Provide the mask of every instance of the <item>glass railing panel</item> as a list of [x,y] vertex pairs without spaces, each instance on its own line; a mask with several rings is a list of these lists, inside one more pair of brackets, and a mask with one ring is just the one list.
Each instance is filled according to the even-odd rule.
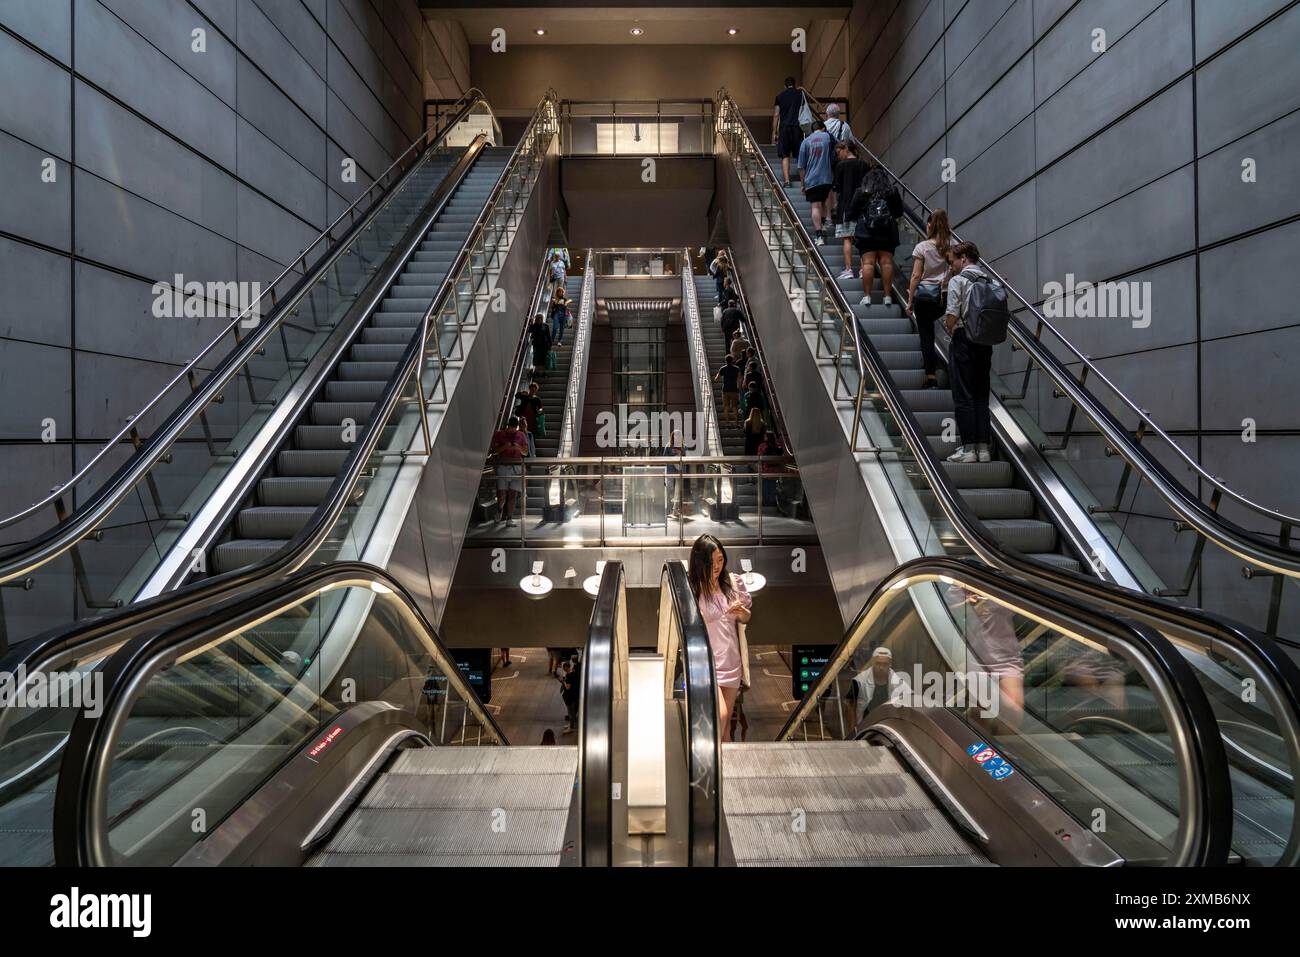
[[[998,776],[1022,772],[1083,825],[1091,828],[1130,863],[1161,864],[1175,847],[1181,804],[1175,732],[1166,722],[1161,689],[1152,686],[1144,668],[1114,652],[1101,640],[1084,637],[975,587],[946,580],[914,581],[884,594],[831,659],[836,672],[827,691],[793,731],[796,738],[850,738],[870,727],[869,713],[878,705],[944,709],[960,717],[970,728],[971,747],[983,744],[999,754],[986,769]],[[889,659],[874,655],[878,648],[889,649]]]
[[[172,865],[254,792],[323,725],[356,703],[384,701],[409,715],[435,743],[494,743],[457,690],[466,686],[448,678],[453,668],[408,606],[382,584],[358,583],[317,592],[256,617],[256,622],[187,651],[164,653],[151,662],[137,690],[114,717],[110,749],[104,757],[107,819],[95,822],[106,829],[114,864]],[[201,812],[205,828],[192,827],[195,811]]]

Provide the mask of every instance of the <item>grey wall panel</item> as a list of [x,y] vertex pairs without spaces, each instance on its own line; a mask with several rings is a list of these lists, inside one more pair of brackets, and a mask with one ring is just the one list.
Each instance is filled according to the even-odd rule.
[[[1295,250],[1300,240],[1300,222],[1293,222],[1274,229],[1258,233],[1206,251],[1202,256],[1203,287],[1201,297],[1202,332],[1206,339],[1215,339],[1300,323],[1295,302],[1281,291],[1290,283],[1262,278],[1287,276],[1294,270]],[[1260,277],[1258,281],[1239,281],[1245,277]]]
[[1098,0],[1076,6],[1057,23],[1038,43],[1034,58],[1036,102],[1043,102],[1080,72],[1104,54],[1095,51],[1094,30],[1104,30],[1105,49],[1118,40],[1160,5],[1165,0]]
[[1287,6],[1290,0],[1231,0],[1231,2],[1198,2],[1195,7],[1196,45],[1196,54],[1198,62],[1214,54],[1276,12]]
[[1211,430],[1241,430],[1243,418],[1253,418],[1259,429],[1300,429],[1300,413],[1296,404],[1294,358],[1300,351],[1300,325],[1217,340],[1203,349],[1202,414],[1204,428]]
[[911,123],[896,127],[904,131],[885,152],[885,159],[893,168],[906,169],[937,142],[944,134],[943,91],[939,90]]
[[1177,171],[1039,239],[1039,274],[1041,282],[1062,281],[1068,272],[1091,281],[1107,279],[1179,254],[1195,247],[1193,170],[1189,167]]
[[959,169],[972,162],[982,152],[1000,139],[1021,120],[1033,113],[1034,105],[1032,81],[1033,77],[1033,63],[1031,58],[1022,58],[979,102],[960,118],[955,118],[948,133],[948,141],[951,154],[957,161]]
[[[164,55],[231,106],[235,104],[236,81],[235,70],[236,49],[219,31],[186,0],[155,0],[147,5],[134,0],[99,0],[105,7],[140,34]],[[194,50],[198,39],[193,35],[196,29],[202,29],[202,51]]]
[[33,343],[7,340],[0,349],[0,438],[41,441],[46,419],[53,420],[56,438],[66,440],[72,436],[72,373],[69,354],[67,349]]
[[319,232],[325,228],[326,203],[324,182],[241,117],[239,121],[238,156],[238,169],[242,179],[265,194],[272,196],[289,211]]
[[42,181],[43,163],[47,158],[45,151],[37,149],[18,139],[0,131],[0,173],[6,186],[0,193],[0,230],[61,249],[68,249],[71,241],[70,195],[71,170],[67,163],[56,159],[53,167],[55,179],[53,183]]
[[250,61],[241,55],[238,62],[238,90],[237,103],[240,116],[263,134],[276,142],[279,147],[291,156],[303,167],[319,178],[324,176],[326,133]]
[[78,82],[77,139],[77,167],[228,238],[235,238],[235,180],[223,170],[162,131],[89,86]]
[[250,189],[240,186],[237,197],[239,244],[285,266],[289,265],[306,246],[316,238],[318,231]]
[[177,273],[200,281],[221,280],[234,275],[235,258],[233,241],[92,175],[78,176],[76,195],[77,224],[76,255],[156,280],[168,278]]
[[[154,362],[174,362],[178,356],[195,356],[229,324],[227,319],[186,317],[182,315],[155,315],[155,305],[158,300],[153,284],[84,263],[77,263],[75,269],[75,302],[78,315],[88,320],[100,314],[113,316],[113,323],[82,321],[77,326],[76,346],[79,350],[134,358]],[[170,307],[159,311],[171,312]]]
[[944,43],[947,75],[951,78],[984,37],[989,34],[998,20],[1012,5],[1014,0],[979,0],[964,4],[945,32]]
[[[1192,86],[1188,79],[1152,100],[1115,125],[1070,153],[1038,177],[1038,227],[1041,234],[1049,233],[1191,162],[1193,157]],[[1124,145],[1139,141],[1145,143],[1142,150],[1127,150]],[[1161,136],[1150,135],[1152,130],[1161,130]]]
[[[1031,0],[1016,0],[987,35],[957,69],[951,71],[947,92],[947,110],[950,117],[960,116],[1027,52],[1033,43]],[[981,10],[988,4],[979,4]]]
[[942,56],[942,49],[937,47],[932,50],[915,73],[911,74],[896,98],[891,108],[894,123],[908,124],[943,85]]
[[78,4],[75,25],[77,49],[76,65],[80,74],[227,169],[233,168],[235,145],[235,113],[221,99],[157,49],[96,0]]
[[0,337],[66,347],[71,343],[70,320],[70,289],[68,281],[69,258],[23,243],[0,238],[0,288],[5,292],[0,298]]
[[65,64],[69,62],[71,53],[71,0],[42,0],[38,4],[28,0],[0,0],[0,23],[32,44]]
[[259,11],[318,74],[326,76],[326,58],[327,38],[321,24],[302,3],[279,0],[253,0]]
[[[1300,57],[1295,56],[1300,44],[1300,5],[1290,9],[1262,30],[1255,32],[1204,66],[1197,74],[1199,136],[1198,147],[1202,154],[1210,152],[1300,107]],[[1261,71],[1260,64],[1270,64],[1266,72]]]
[[69,94],[69,78],[66,71],[12,37],[0,31],[0,89],[6,92],[0,96],[0,129],[58,158],[71,159],[71,114]]
[[238,47],[253,61],[308,115],[320,125],[325,126],[325,89],[321,75],[314,70],[308,60],[292,46],[252,0],[239,0],[237,15],[238,31]]
[[1034,140],[1033,119],[1027,118],[972,162],[959,168],[954,181],[949,185],[948,198],[950,216],[956,221],[963,221],[980,209],[1025,180],[1032,178],[1035,171],[1033,158]]
[[1073,6],[1076,0],[1033,0],[1033,8],[1035,39],[1042,38]]
[[[1035,240],[1035,184],[1029,181],[971,219],[966,221],[952,220],[953,227],[963,238],[976,242],[983,256],[994,260]],[[949,195],[951,201],[952,189],[950,185]]]
[[[1199,160],[1198,211],[1202,243],[1212,243],[1300,213],[1300,148],[1300,111],[1297,111]],[[1254,180],[1246,181],[1243,162],[1248,159],[1254,162]]]
[[193,4],[210,22],[216,26],[229,38],[235,37],[237,31],[236,20],[238,0],[192,0]]
[[[332,143],[342,150],[344,155],[355,160],[358,166],[357,175],[358,183],[365,178],[372,179],[378,177],[400,150],[396,152],[386,151],[381,144],[331,90],[327,96],[330,138]],[[338,164],[330,163],[329,175],[333,177],[339,169]]]
[[1111,45],[1105,55],[1100,57],[1038,108],[1038,159],[1040,166],[1062,155],[1172,82],[1191,66],[1191,27],[1188,0],[1166,0],[1165,4],[1138,27]]

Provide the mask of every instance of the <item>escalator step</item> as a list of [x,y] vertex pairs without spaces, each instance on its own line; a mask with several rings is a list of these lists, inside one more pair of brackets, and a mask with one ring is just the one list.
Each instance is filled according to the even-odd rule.
[[365,402],[340,402],[318,401],[312,404],[310,413],[312,424],[323,426],[341,426],[345,420],[350,419],[354,425],[364,425],[368,422],[374,407],[373,403]]
[[1057,547],[1057,530],[1051,523],[1032,519],[994,519],[984,522],[990,533],[1001,543],[1025,554],[1051,552]]
[[265,478],[258,483],[257,498],[260,505],[273,507],[296,506],[316,506],[322,503],[335,478],[329,477],[282,476]]
[[315,508],[304,506],[295,507],[289,506],[256,506],[240,510],[236,525],[240,537],[246,539],[288,539],[301,530],[314,512]]
[[341,471],[350,453],[350,449],[341,450],[291,449],[279,452],[276,458],[276,469],[280,476],[335,476]]

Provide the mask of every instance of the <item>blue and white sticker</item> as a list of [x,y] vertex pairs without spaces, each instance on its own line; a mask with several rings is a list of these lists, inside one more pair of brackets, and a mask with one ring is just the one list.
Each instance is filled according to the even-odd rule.
[[1002,780],[1014,773],[1014,768],[993,748],[984,742],[976,742],[966,749],[968,755],[995,780]]

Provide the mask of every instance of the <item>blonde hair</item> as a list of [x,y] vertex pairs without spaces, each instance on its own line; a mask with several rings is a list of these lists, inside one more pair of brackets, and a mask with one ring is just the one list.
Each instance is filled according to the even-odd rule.
[[940,256],[947,260],[952,242],[952,236],[946,209],[940,208],[932,211],[927,228],[927,238],[933,241]]

